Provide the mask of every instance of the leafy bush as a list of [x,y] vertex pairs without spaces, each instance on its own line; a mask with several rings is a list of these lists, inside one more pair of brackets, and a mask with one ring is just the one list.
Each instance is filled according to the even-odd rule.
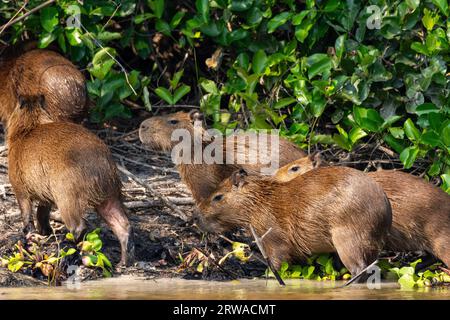
[[[150,110],[154,104],[188,102],[199,103],[218,129],[241,126],[256,129],[278,127],[282,133],[303,147],[313,144],[335,144],[349,152],[360,142],[377,141],[397,152],[405,168],[411,168],[419,157],[431,163],[426,173],[431,177],[441,176],[443,189],[450,193],[450,88],[448,64],[450,59],[450,28],[448,0],[406,1],[379,0],[361,1],[307,0],[303,3],[291,0],[214,0],[178,1],[150,0],[138,2],[126,0],[118,2],[85,0],[83,5],[76,1],[59,0],[54,4],[33,15],[2,34],[12,44],[25,35],[34,35],[42,48],[55,42],[63,52],[89,72],[89,92],[96,104],[91,119],[100,122],[116,117],[132,117],[129,106],[143,105]],[[13,2],[3,1],[0,5],[0,15],[5,19],[12,18],[24,1]],[[77,26],[73,13],[80,13],[82,25]],[[31,0],[27,7],[35,6],[39,1]]]

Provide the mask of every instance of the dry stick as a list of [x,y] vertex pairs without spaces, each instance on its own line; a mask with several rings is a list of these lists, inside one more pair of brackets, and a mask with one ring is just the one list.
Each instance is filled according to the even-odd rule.
[[49,0],[37,6],[29,11],[23,15],[12,20],[11,20],[2,26],[0,28],[0,34],[3,33],[4,30],[14,24],[23,20],[29,16],[30,15],[52,4],[56,2],[56,0]]
[[281,286],[285,286],[284,282],[277,271],[274,267],[266,253],[264,249],[262,241],[263,241],[264,237],[268,235],[272,230],[272,227],[268,229],[264,235],[260,237],[258,237],[252,225],[250,223],[250,229],[253,236],[255,240],[255,242],[259,249],[269,268],[270,268],[274,275],[277,280]]
[[376,259],[375,261],[361,271],[355,276],[343,285],[343,287],[349,286],[351,284],[361,277],[366,271],[375,265],[379,262],[379,259]]
[[124,167],[119,165],[118,166],[118,170],[120,171],[132,180],[146,188],[150,193],[158,198],[168,207],[174,211],[173,215],[178,218],[184,221],[185,222],[189,221],[188,220],[187,216],[175,205],[166,197],[160,193],[149,184],[145,182],[129,171]]

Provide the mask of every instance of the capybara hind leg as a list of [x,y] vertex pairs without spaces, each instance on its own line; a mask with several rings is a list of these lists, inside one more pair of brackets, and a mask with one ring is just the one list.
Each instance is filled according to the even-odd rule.
[[[376,240],[362,234],[360,229],[358,232],[348,228],[341,228],[332,230],[332,242],[342,262],[352,275],[353,277],[357,275],[378,258],[380,248],[375,244]],[[371,270],[368,270],[366,275],[362,275],[356,282],[363,282],[371,275]]]
[[21,213],[22,220],[23,226],[23,230],[24,234],[33,233],[36,231],[35,228],[33,221],[32,203],[30,199],[28,198],[17,195],[17,199]]
[[45,204],[39,204],[37,208],[37,229],[39,234],[47,236],[51,234],[52,234],[52,229],[49,222],[51,207],[51,205]]
[[432,238],[434,255],[438,258],[445,264],[446,264],[447,268],[450,268],[450,235],[440,233],[442,234],[437,235],[433,240]]
[[77,241],[81,241],[84,234],[86,228],[85,223],[83,216],[84,211],[81,207],[74,203],[70,205],[59,205],[57,204],[60,211],[61,217],[68,230],[72,233],[74,237]]
[[117,199],[108,199],[96,208],[98,213],[105,221],[119,240],[121,247],[121,259],[119,263],[120,266],[126,266],[132,263],[134,259],[134,248],[133,233],[128,218],[125,213],[122,203]]

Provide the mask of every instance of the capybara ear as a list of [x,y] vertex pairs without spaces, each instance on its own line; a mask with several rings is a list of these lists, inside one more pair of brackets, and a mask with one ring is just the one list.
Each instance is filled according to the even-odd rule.
[[322,165],[322,160],[321,155],[319,150],[315,151],[308,156],[312,163],[313,163],[313,167],[316,168]]
[[46,107],[46,103],[45,96],[43,95],[39,95],[38,99],[38,103],[41,108],[45,109]]
[[233,186],[240,188],[245,184],[246,177],[248,176],[247,172],[243,169],[241,169],[234,172],[233,173],[231,177],[231,179]]
[[45,109],[46,105],[45,95],[30,96],[26,96],[20,95],[18,97],[18,101],[20,109],[26,108],[31,111],[34,107],[40,107]]
[[193,110],[189,112],[189,115],[192,122],[198,121],[202,121],[204,120],[204,116],[203,115],[200,111],[196,110]]

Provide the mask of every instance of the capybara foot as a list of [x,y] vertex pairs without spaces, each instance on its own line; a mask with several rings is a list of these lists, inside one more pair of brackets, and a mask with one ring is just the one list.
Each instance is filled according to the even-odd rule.
[[35,233],[36,231],[36,227],[35,229],[34,223],[30,222],[23,228],[23,233],[26,237],[29,234]]
[[46,224],[48,225],[38,226],[38,232],[40,235],[47,236],[51,235],[53,232],[52,228],[51,228],[50,224]]

